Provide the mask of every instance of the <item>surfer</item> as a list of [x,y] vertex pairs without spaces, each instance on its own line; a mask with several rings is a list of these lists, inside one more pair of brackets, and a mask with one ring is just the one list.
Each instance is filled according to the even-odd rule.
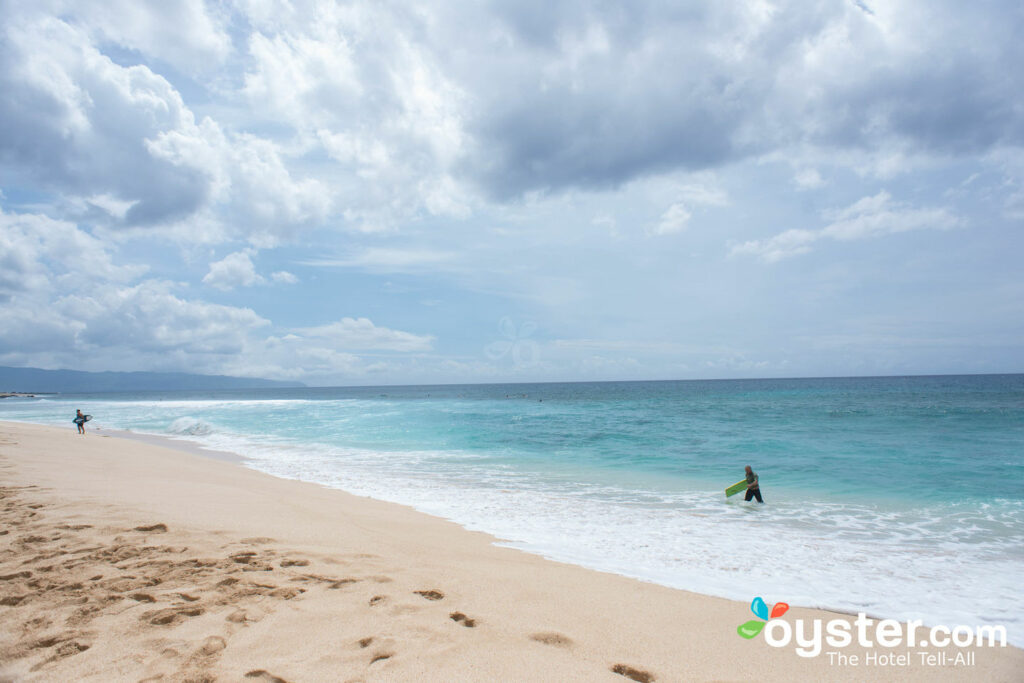
[[755,497],[758,503],[764,503],[759,488],[758,476],[749,465],[745,467],[745,473],[747,484],[747,490],[746,492],[745,501],[749,501]]
[[78,433],[81,434],[85,434],[84,425],[86,418],[79,408],[76,412],[76,416],[73,421],[77,425]]

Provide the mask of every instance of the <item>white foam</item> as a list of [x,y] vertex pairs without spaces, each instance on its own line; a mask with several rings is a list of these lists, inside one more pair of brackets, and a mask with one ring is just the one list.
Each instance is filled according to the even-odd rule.
[[1012,642],[1024,645],[1020,619],[1024,605],[1018,591],[1024,559],[1024,505],[1009,501],[997,506],[969,503],[889,509],[876,506],[790,500],[776,494],[765,507],[722,499],[720,492],[637,491],[596,484],[577,484],[503,466],[472,467],[473,454],[459,455],[443,451],[384,452],[273,440],[260,443],[235,435],[213,434],[201,440],[210,447],[243,453],[252,467],[278,476],[321,483],[361,495],[405,504],[503,539],[503,544],[559,560],[674,587],[746,601],[756,595],[796,605],[868,612],[873,615],[951,625],[1005,624]]
[[167,433],[175,435],[204,436],[212,434],[215,430],[211,425],[203,421],[190,416],[186,416],[174,420],[167,429]]

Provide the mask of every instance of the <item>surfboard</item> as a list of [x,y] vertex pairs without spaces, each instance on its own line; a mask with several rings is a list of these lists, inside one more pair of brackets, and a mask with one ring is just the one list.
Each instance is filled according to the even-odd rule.
[[72,420],[74,424],[84,424],[92,419],[92,415],[85,415],[81,418],[76,417]]
[[725,489],[725,493],[727,497],[729,497],[735,494],[746,490],[747,484],[746,478],[743,480],[732,485]]

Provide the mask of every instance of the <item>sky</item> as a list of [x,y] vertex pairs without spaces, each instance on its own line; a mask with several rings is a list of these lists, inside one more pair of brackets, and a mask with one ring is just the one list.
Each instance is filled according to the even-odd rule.
[[77,369],[175,371],[274,378],[326,385],[1024,372],[1024,6],[1018,1],[879,0],[652,2],[449,1],[189,0],[0,0],[0,365]]

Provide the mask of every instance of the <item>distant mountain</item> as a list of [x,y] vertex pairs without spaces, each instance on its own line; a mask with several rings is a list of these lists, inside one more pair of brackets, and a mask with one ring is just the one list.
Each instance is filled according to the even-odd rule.
[[33,368],[0,367],[0,391],[50,393],[79,393],[129,391],[149,391],[202,390],[305,387],[302,383],[253,378],[246,378],[217,375],[201,375],[182,373],[140,372],[89,372],[69,370],[48,370]]

